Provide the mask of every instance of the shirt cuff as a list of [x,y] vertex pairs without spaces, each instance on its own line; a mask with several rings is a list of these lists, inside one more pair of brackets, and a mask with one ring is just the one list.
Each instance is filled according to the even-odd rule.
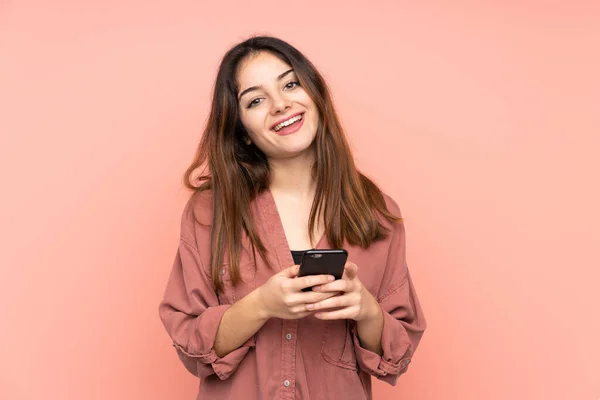
[[227,379],[234,372],[250,349],[256,345],[256,339],[254,334],[241,346],[222,357],[218,356],[213,348],[217,330],[224,313],[230,306],[228,305],[220,305],[222,306],[210,307],[204,312],[201,320],[196,328],[198,337],[196,341],[197,346],[191,346],[187,349],[180,345],[174,342],[174,346],[187,356],[195,359],[203,364],[211,366],[217,376],[222,380]]
[[385,381],[394,386],[398,377],[407,370],[411,361],[410,350],[410,344],[405,345],[400,352],[387,350],[391,348],[390,343],[385,342],[390,340],[386,334],[386,326],[389,327],[399,323],[396,319],[387,312],[383,310],[384,319],[384,323],[382,335],[382,344],[383,354],[382,356],[361,346],[356,324],[352,327],[352,333],[356,357],[359,367],[364,371],[377,378]]

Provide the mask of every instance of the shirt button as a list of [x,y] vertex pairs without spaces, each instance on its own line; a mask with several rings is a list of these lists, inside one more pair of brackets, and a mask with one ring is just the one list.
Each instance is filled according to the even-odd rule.
[[285,387],[289,387],[290,386],[290,382],[289,380],[285,380],[283,383]]
[[285,334],[287,335],[285,336],[287,340],[291,340],[292,338],[292,334],[288,333],[289,334]]

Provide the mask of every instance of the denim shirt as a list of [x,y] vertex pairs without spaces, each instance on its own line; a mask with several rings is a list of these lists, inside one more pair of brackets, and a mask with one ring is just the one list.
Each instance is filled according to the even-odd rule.
[[[251,212],[259,235],[267,250],[272,269],[258,256],[255,261],[251,255],[249,238],[243,234],[240,261],[241,282],[234,286],[230,281],[227,254],[221,271],[224,290],[218,293],[213,288],[210,267],[210,235],[212,219],[212,191],[197,192],[191,197],[182,214],[180,240],[174,263],[159,310],[160,317],[184,366],[199,379],[198,399],[362,399],[371,399],[371,376],[375,377],[392,385],[396,384],[398,377],[406,371],[426,327],[426,322],[406,263],[404,224],[380,220],[390,231],[386,239],[373,243],[366,249],[344,243],[349,259],[359,266],[358,278],[377,300],[383,311],[382,357],[360,345],[354,320],[320,320],[311,315],[297,320],[270,319],[244,344],[223,357],[218,357],[213,348],[217,330],[224,312],[234,303],[267,281],[273,274],[294,264],[274,199],[270,191],[266,190],[251,203]],[[385,194],[387,209],[399,217],[400,211],[395,201]],[[331,248],[324,234],[315,248]]]

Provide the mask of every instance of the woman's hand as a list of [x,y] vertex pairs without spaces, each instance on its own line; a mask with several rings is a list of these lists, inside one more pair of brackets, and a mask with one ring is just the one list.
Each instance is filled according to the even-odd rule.
[[261,316],[266,319],[270,318],[291,319],[299,319],[311,314],[311,311],[307,311],[307,304],[317,303],[333,296],[337,293],[321,292],[303,292],[302,289],[313,286],[325,284],[334,280],[333,275],[316,275],[300,277],[298,279],[299,266],[295,265],[280,272],[275,274],[263,285],[256,289],[258,293],[259,305]]
[[352,319],[358,321],[377,318],[381,310],[377,301],[363,285],[357,276],[358,272],[358,265],[347,261],[342,278],[333,282],[313,287],[313,291],[323,294],[327,293],[333,295],[328,298],[306,305],[306,310],[311,311],[316,311],[334,308],[339,308],[333,311],[321,312],[316,313],[315,317],[323,320],[342,319]]

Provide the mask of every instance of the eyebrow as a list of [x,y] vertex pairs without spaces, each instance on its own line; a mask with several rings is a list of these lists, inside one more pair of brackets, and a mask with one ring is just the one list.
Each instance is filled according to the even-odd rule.
[[[254,87],[250,87],[241,92],[238,97],[238,101],[240,100],[242,96],[251,91],[260,89],[263,86],[252,86]],[[281,74],[277,77],[277,80],[281,80],[282,79],[287,75],[292,72],[294,72],[294,69],[290,69]]]

